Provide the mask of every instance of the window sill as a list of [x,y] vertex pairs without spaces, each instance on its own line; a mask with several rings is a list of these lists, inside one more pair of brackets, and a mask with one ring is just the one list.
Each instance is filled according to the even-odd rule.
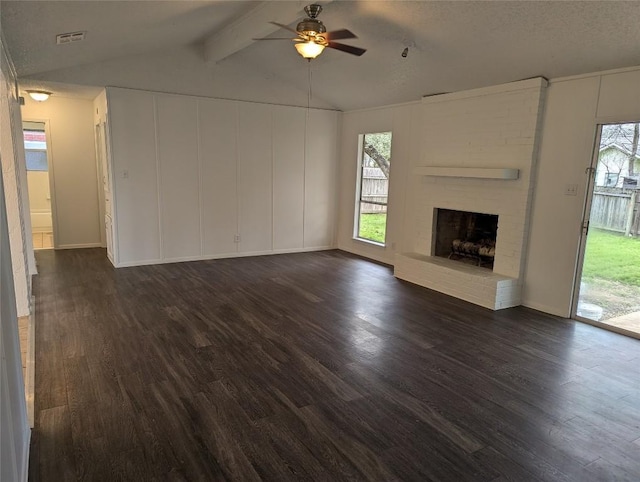
[[362,238],[356,237],[351,238],[355,241],[369,245],[375,246],[377,247],[386,248],[386,244]]

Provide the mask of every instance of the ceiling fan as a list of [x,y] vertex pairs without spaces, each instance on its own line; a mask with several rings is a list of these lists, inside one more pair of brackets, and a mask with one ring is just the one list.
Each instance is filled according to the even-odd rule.
[[310,4],[303,8],[308,17],[299,22],[295,30],[286,25],[275,22],[269,22],[275,25],[291,32],[297,36],[292,39],[284,38],[261,38],[253,40],[291,40],[296,42],[294,46],[300,55],[309,60],[315,58],[323,51],[325,47],[336,49],[353,55],[360,56],[367,51],[361,48],[341,43],[335,42],[335,40],[358,38],[351,31],[344,29],[331,32],[327,32],[323,22],[317,19],[322,10],[322,6],[317,4]]

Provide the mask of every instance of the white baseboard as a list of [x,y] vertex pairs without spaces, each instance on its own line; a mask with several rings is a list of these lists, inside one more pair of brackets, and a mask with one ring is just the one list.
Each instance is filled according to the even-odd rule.
[[564,318],[571,318],[570,313],[564,310],[551,306],[540,303],[523,300],[521,305],[535,310],[548,314]]
[[71,249],[94,248],[99,247],[97,248],[102,247],[100,242],[95,243],[73,244],[58,245],[54,248],[58,250]]
[[158,264],[162,264],[164,260],[158,259],[154,259],[150,260],[134,261],[130,262],[112,263],[116,268],[122,268],[140,266],[153,265]]
[[238,252],[209,255],[203,255],[169,258],[137,261],[125,262],[115,264],[115,268],[120,268],[161,264],[166,264],[184,262],[200,261],[218,259],[223,259],[272,255],[322,251],[336,249],[334,246],[321,246],[323,247],[302,248],[275,250],[247,252]]
[[[370,249],[368,246],[364,249],[360,249],[352,244],[348,244],[344,245],[338,245],[338,249],[342,251],[348,252],[352,254],[376,261],[381,263],[393,266],[394,264],[394,256],[389,257],[383,250],[385,249],[381,247],[374,247],[374,249]],[[380,254],[376,253],[380,250]]]

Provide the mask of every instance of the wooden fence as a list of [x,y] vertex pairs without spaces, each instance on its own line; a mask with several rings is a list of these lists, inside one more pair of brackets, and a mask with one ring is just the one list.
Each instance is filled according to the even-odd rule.
[[606,230],[623,233],[627,235],[640,236],[640,197],[637,190],[632,190],[613,188],[604,190],[599,190],[594,193],[591,210],[590,221],[590,226]]
[[361,197],[362,201],[369,201],[371,203],[363,202],[361,208],[361,213],[387,213],[387,208],[386,204],[388,199],[388,180],[379,168],[365,167],[363,171]]

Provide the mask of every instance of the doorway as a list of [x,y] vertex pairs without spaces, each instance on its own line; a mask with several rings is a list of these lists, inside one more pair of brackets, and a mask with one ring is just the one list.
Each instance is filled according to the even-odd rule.
[[575,291],[573,313],[576,318],[640,338],[640,122],[602,125],[598,128],[594,154],[591,167],[581,245],[579,269]]
[[23,129],[30,213],[34,249],[51,249],[55,247],[49,169],[49,158],[47,150],[47,136],[44,122],[36,122],[24,121]]

